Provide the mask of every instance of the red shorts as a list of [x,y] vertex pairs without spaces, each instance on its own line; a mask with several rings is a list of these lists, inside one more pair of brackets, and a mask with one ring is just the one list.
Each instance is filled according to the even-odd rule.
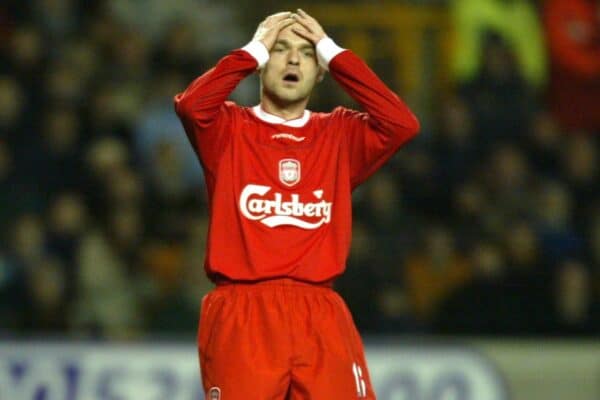
[[220,285],[203,299],[198,340],[202,378],[207,400],[330,400],[375,399],[365,361],[363,346],[350,314],[343,300],[333,289],[285,279],[278,279],[251,284],[228,284]]

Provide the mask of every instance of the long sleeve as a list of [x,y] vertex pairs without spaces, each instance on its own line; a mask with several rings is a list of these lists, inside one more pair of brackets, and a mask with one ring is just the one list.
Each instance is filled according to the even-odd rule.
[[363,108],[365,112],[358,112],[339,107],[334,113],[340,117],[340,121],[347,135],[347,141],[349,148],[352,187],[356,187],[373,173],[396,152],[399,147],[417,134],[420,128],[419,121],[403,101],[383,83],[369,67],[357,56],[353,52],[346,50],[335,56],[328,65],[333,77],[353,99],[357,101]]
[[231,114],[235,105],[225,101],[240,81],[255,71],[257,67],[265,62],[264,53],[268,56],[266,49],[262,50],[256,43],[252,43],[242,49],[235,50],[220,60],[217,65],[192,82],[185,91],[174,97],[175,110],[181,120],[187,135],[207,172],[212,172],[229,139]]

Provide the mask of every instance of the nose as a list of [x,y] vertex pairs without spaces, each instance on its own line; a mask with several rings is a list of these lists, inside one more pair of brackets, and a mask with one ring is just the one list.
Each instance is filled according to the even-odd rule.
[[292,49],[288,54],[288,59],[287,61],[289,65],[299,65],[300,60],[299,56],[298,52],[299,53],[297,49]]

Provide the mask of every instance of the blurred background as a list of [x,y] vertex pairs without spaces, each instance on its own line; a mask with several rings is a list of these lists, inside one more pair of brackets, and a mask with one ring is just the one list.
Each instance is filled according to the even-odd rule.
[[[207,225],[206,195],[202,172],[173,109],[172,97],[229,51],[248,43],[257,25],[267,14],[300,6],[318,19],[340,46],[355,50],[411,106],[423,124],[422,133],[354,194],[355,215],[352,248],[346,273],[335,284],[354,314],[356,324],[375,351],[390,339],[424,338],[417,346],[431,352],[442,342],[454,349],[468,344],[486,357],[510,395],[518,399],[599,399],[600,390],[600,0],[521,0],[305,1],[297,4],[278,1],[212,0],[2,0],[0,10],[0,344],[29,341],[96,342],[107,344],[173,342],[194,344],[200,300],[212,287],[202,268]],[[330,78],[318,87],[309,108],[325,112],[338,105],[357,107]],[[258,80],[251,76],[232,95],[240,105],[258,103]],[[478,397],[457,391],[454,400],[508,397]],[[382,399],[414,399],[408,390]]]

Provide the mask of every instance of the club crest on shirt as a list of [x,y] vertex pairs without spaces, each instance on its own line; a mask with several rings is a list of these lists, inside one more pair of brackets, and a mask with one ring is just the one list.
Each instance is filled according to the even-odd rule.
[[300,181],[301,173],[301,166],[299,161],[294,159],[283,159],[279,161],[279,178],[282,183],[288,186],[292,186],[296,184]]
[[208,400],[220,400],[221,398],[221,392],[220,388],[216,387],[211,387],[208,392],[208,396],[205,398]]

